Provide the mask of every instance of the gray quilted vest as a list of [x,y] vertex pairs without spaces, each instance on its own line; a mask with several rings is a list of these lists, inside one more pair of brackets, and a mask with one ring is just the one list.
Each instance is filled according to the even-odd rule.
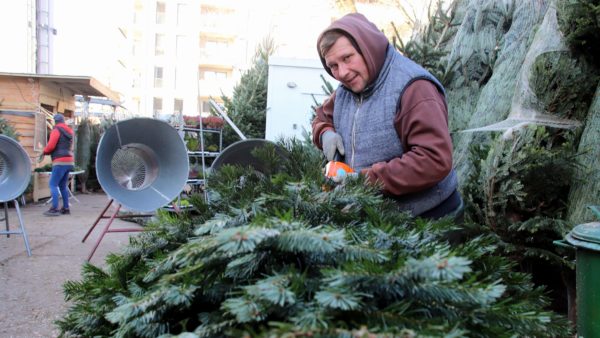
[[53,127],[58,130],[60,134],[59,139],[54,150],[51,154],[51,159],[53,160],[57,158],[69,156],[73,155],[71,151],[70,151],[73,140],[73,135],[69,133],[59,126]]
[[[443,87],[436,78],[423,68],[411,60],[403,56],[392,48],[388,47],[385,61],[377,79],[358,96],[341,85],[336,89],[334,109],[334,128],[342,136],[345,150],[345,162],[357,171],[369,167],[376,162],[386,162],[397,157],[401,157],[404,152],[402,143],[394,127],[394,119],[400,105],[400,99],[406,87],[415,80],[426,79],[434,83],[442,93],[445,93]],[[457,187],[456,173],[452,169],[448,176],[432,187],[417,193],[395,197],[402,210],[410,210],[412,214],[416,216],[435,207],[445,200]]]

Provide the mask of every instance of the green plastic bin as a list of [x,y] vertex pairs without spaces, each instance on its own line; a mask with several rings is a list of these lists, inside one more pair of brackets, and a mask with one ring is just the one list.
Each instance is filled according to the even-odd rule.
[[568,243],[576,248],[576,276],[577,310],[577,337],[590,338],[600,337],[600,222],[593,222],[576,226],[565,238]]

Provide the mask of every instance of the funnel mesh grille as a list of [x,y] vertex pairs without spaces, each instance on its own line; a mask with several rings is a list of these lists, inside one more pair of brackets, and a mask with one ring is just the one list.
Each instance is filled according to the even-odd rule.
[[6,160],[5,159],[4,154],[0,153],[0,178],[2,178],[7,171],[8,169],[8,164]]
[[148,165],[142,156],[141,156],[132,148],[128,148],[124,149],[118,149],[115,153],[111,161],[111,170],[114,178],[121,186],[129,190],[139,190],[145,188],[148,184],[149,178],[147,174],[148,172]]
[[3,176],[5,171],[7,170],[8,164],[4,158],[4,154],[0,153],[0,177],[2,177]]

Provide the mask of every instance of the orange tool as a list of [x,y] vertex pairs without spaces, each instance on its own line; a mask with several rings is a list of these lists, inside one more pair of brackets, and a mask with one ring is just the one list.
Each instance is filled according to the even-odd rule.
[[331,178],[336,177],[344,177],[346,174],[355,172],[352,168],[342,161],[341,160],[341,156],[336,150],[336,153],[333,161],[328,162],[325,167],[325,173],[326,177]]

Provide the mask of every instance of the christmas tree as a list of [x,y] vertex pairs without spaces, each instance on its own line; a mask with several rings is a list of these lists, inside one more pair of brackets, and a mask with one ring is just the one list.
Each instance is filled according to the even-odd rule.
[[272,169],[261,173],[248,168],[225,166],[210,176],[208,203],[199,197],[194,199],[195,212],[181,215],[163,213],[148,231],[133,239],[125,252],[108,256],[105,270],[89,264],[84,266],[82,280],[65,283],[65,293],[72,306],[58,324],[63,336],[167,337],[334,336],[350,337],[377,336],[462,336],[485,337],[534,336],[568,336],[569,328],[566,319],[545,309],[548,303],[543,289],[534,287],[528,274],[514,272],[513,263],[499,255],[493,238],[481,236],[450,245],[447,234],[457,227],[447,218],[434,222],[411,218],[360,178],[347,180],[337,186],[322,175],[323,160],[320,153],[311,145],[295,140],[279,142],[286,151],[285,161],[270,148],[255,154]]
[[[225,109],[230,118],[245,136],[249,138],[264,138],[265,132],[267,104],[268,66],[269,56],[274,53],[275,47],[274,41],[271,37],[266,37],[257,48],[254,55],[251,68],[243,73],[239,83],[234,87],[232,97],[230,98],[224,95],[220,98],[223,100]],[[226,125],[224,130],[223,141],[224,145],[227,146],[239,140],[239,136],[235,133],[233,129]]]

